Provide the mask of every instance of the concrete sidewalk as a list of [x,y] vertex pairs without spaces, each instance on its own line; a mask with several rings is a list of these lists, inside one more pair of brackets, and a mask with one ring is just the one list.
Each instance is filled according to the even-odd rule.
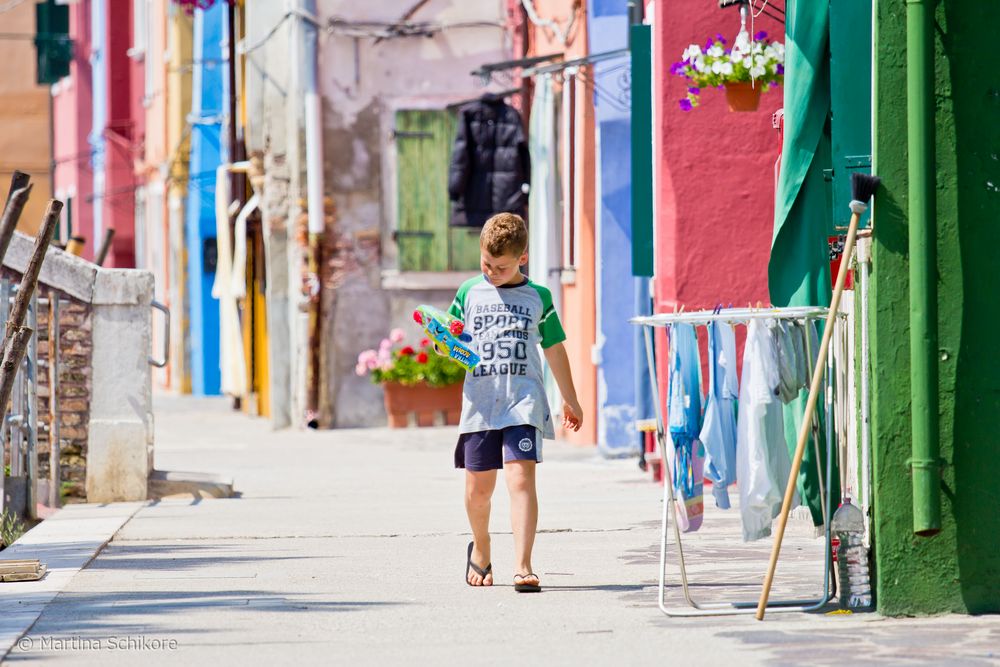
[[[498,488],[494,504],[493,563],[498,586],[474,590],[463,583],[465,547],[469,539],[462,503],[462,475],[451,468],[453,429],[347,430],[328,432],[271,432],[267,423],[228,412],[224,401],[160,398],[157,402],[157,469],[220,473],[234,477],[242,497],[222,500],[169,500],[141,506],[97,557],[44,605],[36,623],[5,658],[11,662],[42,659],[77,664],[277,664],[404,663],[652,664],[738,660],[741,665],[927,664],[1000,665],[1000,617],[886,620],[874,615],[771,614],[762,624],[749,617],[668,619],[655,604],[661,493],[630,461],[603,461],[591,451],[548,442],[539,476],[541,519],[534,563],[546,590],[541,595],[517,595],[511,588],[512,547],[505,490]],[[705,599],[757,598],[771,543],[741,544],[738,514],[709,509],[703,529],[685,541],[695,595]],[[816,594],[821,578],[821,547],[806,524],[794,522],[788,531],[774,596]],[[13,605],[17,594],[0,587],[0,601]],[[680,605],[679,587],[670,587],[670,605]]]

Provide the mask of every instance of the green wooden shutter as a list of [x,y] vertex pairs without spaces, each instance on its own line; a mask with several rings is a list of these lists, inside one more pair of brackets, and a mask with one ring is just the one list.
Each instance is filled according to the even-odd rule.
[[654,276],[653,211],[653,126],[652,101],[651,27],[647,25],[630,25],[632,101],[631,134],[631,198],[632,215],[631,226],[632,276]]
[[[850,175],[854,172],[871,173],[871,92],[872,87],[871,68],[871,41],[872,33],[871,0],[839,0],[830,4],[830,24],[831,132],[833,167],[833,182],[832,203],[834,224],[840,227],[848,226],[851,215],[849,204],[851,197]],[[869,216],[868,212],[862,216],[861,225],[865,226]]]
[[397,152],[397,182],[398,220],[396,237],[401,271],[415,271],[475,270],[479,263],[478,230],[449,227],[450,205],[447,192],[448,169],[456,125],[455,114],[445,110],[399,110],[395,117],[395,137]]

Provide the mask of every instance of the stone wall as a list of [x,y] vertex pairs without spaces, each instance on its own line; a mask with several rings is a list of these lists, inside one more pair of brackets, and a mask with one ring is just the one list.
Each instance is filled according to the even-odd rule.
[[[91,394],[92,310],[90,305],[61,294],[60,323],[58,396],[60,426],[59,431],[60,440],[61,492],[64,502],[85,501],[86,463]],[[50,479],[50,445],[49,428],[51,424],[50,399],[50,346],[52,333],[49,327],[50,312],[47,305],[41,304],[38,311],[37,345],[38,355],[38,373],[37,410],[39,425],[37,449],[40,479]],[[38,298],[49,299],[60,292],[40,284],[38,291]],[[0,275],[16,284],[20,279],[20,274],[5,267]]]

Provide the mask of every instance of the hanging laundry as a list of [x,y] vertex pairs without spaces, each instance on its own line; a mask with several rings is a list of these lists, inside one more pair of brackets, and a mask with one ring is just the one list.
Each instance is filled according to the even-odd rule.
[[798,397],[801,389],[808,385],[809,379],[806,370],[806,360],[803,340],[794,323],[781,320],[770,320],[768,327],[778,354],[779,386],[779,395],[783,403],[787,404]]
[[737,412],[736,404],[739,394],[735,332],[730,324],[721,322],[710,322],[708,326],[709,381],[707,400],[703,423],[699,438],[705,449],[704,477],[711,481],[713,495],[717,507],[728,510],[731,506],[727,487],[736,481]]
[[[559,270],[552,270],[562,265],[562,217],[559,198],[561,186],[558,171],[558,157],[556,103],[551,74],[537,77],[530,115],[529,144],[532,165],[531,178],[531,194],[528,211],[529,253],[528,274],[533,281],[549,288],[555,312],[562,312],[562,287]],[[562,400],[551,369],[545,364],[544,383],[549,405],[562,405]]]
[[487,93],[482,98],[460,107],[457,121],[457,134],[454,142],[449,172],[448,189],[450,199],[454,204],[450,225],[480,227],[495,213],[510,212],[525,216],[527,211],[531,178],[531,160],[522,116],[499,95]]
[[692,324],[673,324],[669,332],[670,356],[670,369],[668,399],[668,435],[671,446],[667,447],[670,468],[673,472],[673,482],[675,493],[678,523],[684,532],[693,532],[700,528],[704,512],[703,489],[704,449],[698,438],[701,431],[702,421],[700,377],[701,371],[696,329]]
[[[822,499],[826,492],[835,500],[840,498],[839,465],[835,458],[831,478],[831,489],[825,489],[826,468],[825,401],[821,396],[815,410],[797,482],[797,488],[804,504],[808,505],[814,525],[818,528],[824,525],[823,506]],[[808,387],[804,387],[796,399],[784,407],[784,427],[790,455],[793,455],[802,421],[808,396]],[[818,323],[811,322],[803,328],[810,374],[814,368],[820,344],[820,333],[817,329]]]
[[782,405],[779,399],[780,372],[778,366],[778,350],[767,324],[753,319],[749,322],[740,391],[737,430],[737,476],[739,483],[741,515],[744,541],[753,541],[770,535],[772,519],[780,512],[785,487],[791,468],[784,431]]

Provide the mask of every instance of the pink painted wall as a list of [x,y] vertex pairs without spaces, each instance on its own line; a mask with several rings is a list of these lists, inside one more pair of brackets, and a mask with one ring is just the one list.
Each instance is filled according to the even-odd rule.
[[[762,95],[759,110],[752,113],[728,112],[724,91],[703,91],[700,107],[685,113],[677,103],[686,93],[686,79],[668,73],[690,42],[704,44],[707,38],[721,32],[731,44],[739,29],[739,14],[735,8],[719,9],[717,3],[700,0],[654,0],[654,129],[656,165],[656,307],[661,313],[683,305],[688,310],[713,307],[719,303],[746,306],[748,302],[768,302],[767,271],[773,224],[774,165],[780,146],[777,131],[772,128],[771,116],[782,104],[781,88]],[[763,16],[755,20],[754,30],[765,30],[773,38],[783,39],[783,26]]]
[[[70,75],[56,84],[53,102],[54,124],[55,193],[60,196],[73,195],[70,212],[64,212],[64,217],[71,213],[72,234],[91,238],[93,234],[93,202],[88,200],[92,196],[93,180],[88,139],[92,122],[91,69],[89,58],[91,49],[90,30],[90,0],[82,0],[69,6],[70,16],[70,33],[75,43],[74,57],[70,67]],[[62,241],[66,239],[65,226],[61,232]]]

